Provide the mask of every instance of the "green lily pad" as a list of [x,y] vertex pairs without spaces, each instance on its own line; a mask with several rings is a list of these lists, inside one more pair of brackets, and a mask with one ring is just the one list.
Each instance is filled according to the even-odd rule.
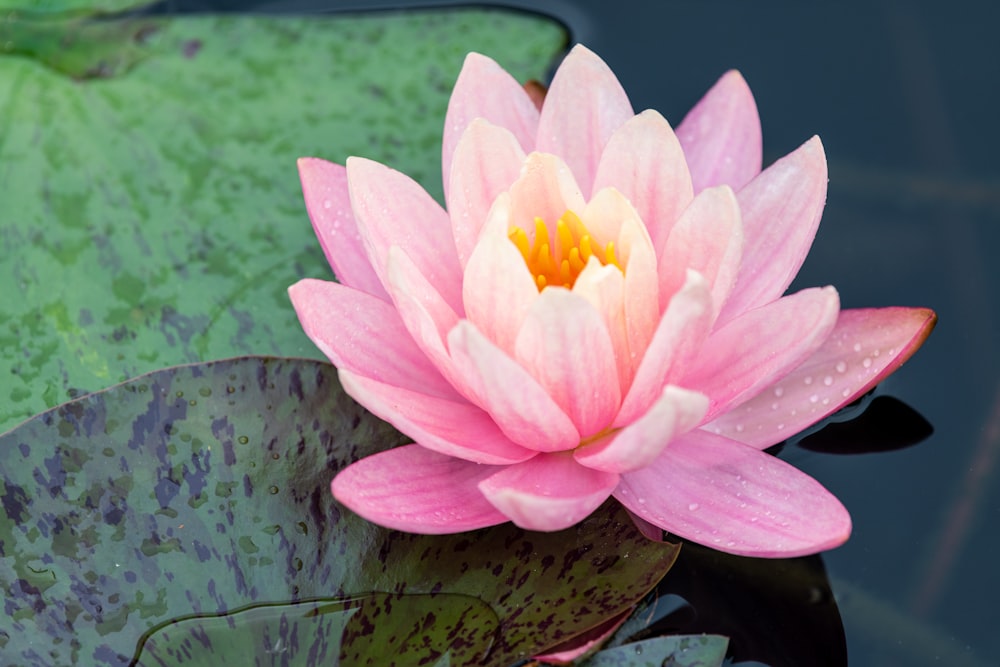
[[582,662],[579,667],[721,667],[724,661],[728,644],[728,638],[717,635],[694,635],[690,636],[672,636],[658,637],[611,648],[599,652]]
[[[5,24],[4,40],[15,52],[0,56],[0,237],[4,249],[0,260],[0,430],[73,397],[161,367],[244,354],[319,356],[298,325],[285,290],[300,277],[332,277],[304,209],[294,160],[311,155],[342,162],[351,153],[377,159],[415,176],[433,193],[440,193],[440,139],[447,99],[466,52],[476,50],[495,57],[520,79],[541,78],[566,40],[562,27],[538,16],[486,9],[450,10],[347,17],[205,16],[155,19],[155,30],[136,41],[137,23],[101,20],[96,32],[73,33],[80,25],[74,14],[45,20],[45,35],[25,32],[25,20]],[[107,62],[120,62],[110,78],[79,78]],[[65,53],[53,49],[63,36],[74,36]]]
[[676,559],[677,546],[647,540],[613,501],[578,526],[558,533],[529,533],[510,525],[450,536],[419,536],[386,530],[361,519],[333,501],[327,486],[335,471],[361,457],[403,442],[403,437],[356,405],[339,387],[334,367],[316,361],[251,357],[159,370],[40,414],[0,437],[0,579],[6,607],[0,617],[0,653],[22,666],[159,664],[158,657],[184,654],[187,665],[256,664],[302,664],[311,655],[335,656],[345,665],[383,664],[388,650],[404,664],[431,664],[447,655],[451,665],[506,665],[569,639],[635,604],[658,582]]

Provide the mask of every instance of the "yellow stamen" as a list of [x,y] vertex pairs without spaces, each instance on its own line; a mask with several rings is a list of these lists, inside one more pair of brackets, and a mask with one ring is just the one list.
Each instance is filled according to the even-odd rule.
[[549,286],[561,286],[572,288],[577,278],[584,269],[591,257],[595,257],[601,264],[614,266],[624,273],[624,269],[618,260],[614,241],[608,241],[603,246],[594,239],[578,216],[568,209],[555,223],[555,234],[551,237],[547,223],[540,216],[534,219],[534,237],[531,241],[523,228],[514,226],[509,229],[508,236],[520,252],[540,291]]

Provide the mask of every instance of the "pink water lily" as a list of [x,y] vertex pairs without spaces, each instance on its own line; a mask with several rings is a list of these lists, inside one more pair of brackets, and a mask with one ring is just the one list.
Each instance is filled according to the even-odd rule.
[[529,530],[560,530],[581,521],[612,495],[635,515],[671,533],[732,553],[771,557],[808,554],[845,542],[852,526],[844,506],[816,480],[761,450],[796,433],[861,395],[904,362],[926,338],[936,317],[926,308],[842,310],[831,286],[784,295],[812,243],[825,201],[827,174],[822,144],[815,137],[762,172],[760,124],[751,92],[737,72],[725,74],[675,130],[654,110],[635,114],[616,77],[594,53],[579,45],[563,60],[540,109],[509,74],[483,55],[469,54],[453,91],[445,122],[443,158],[446,210],[407,176],[368,159],[349,158],[346,167],[307,157],[298,163],[308,212],[339,283],[305,278],[289,290],[305,332],[337,367],[347,393],[415,441],[354,463],[337,474],[331,486],[336,499],[372,522],[415,533],[452,533],[511,521]]

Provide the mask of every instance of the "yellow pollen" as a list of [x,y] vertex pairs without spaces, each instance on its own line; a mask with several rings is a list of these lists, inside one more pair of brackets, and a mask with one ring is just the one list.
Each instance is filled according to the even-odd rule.
[[548,226],[542,218],[534,218],[535,229],[534,240],[530,241],[524,229],[516,226],[511,227],[508,234],[510,239],[518,249],[534,278],[539,291],[550,285],[571,288],[591,257],[595,257],[604,265],[612,265],[625,272],[617,258],[614,241],[609,241],[602,247],[596,242],[576,214],[568,210],[556,221],[554,238],[550,235]]

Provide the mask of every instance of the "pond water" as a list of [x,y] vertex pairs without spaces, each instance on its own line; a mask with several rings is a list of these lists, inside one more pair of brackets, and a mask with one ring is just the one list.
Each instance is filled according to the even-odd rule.
[[[1000,328],[1000,169],[995,158],[1000,142],[996,111],[1000,98],[1000,43],[993,34],[1000,21],[1000,5],[985,0],[948,7],[930,0],[817,3],[763,1],[513,0],[502,4],[547,14],[566,24],[572,42],[583,42],[603,57],[619,77],[636,109],[656,108],[674,124],[727,69],[738,68],[752,87],[763,123],[765,164],[791,151],[816,133],[822,137],[831,170],[828,203],[816,242],[793,288],[831,284],[838,288],[844,307],[904,305],[933,307],[941,320],[926,346],[878,389],[866,405],[892,396],[931,424],[933,433],[914,446],[880,452],[837,454],[835,446],[786,446],[780,455],[816,478],[843,500],[855,522],[848,544],[821,556],[842,623],[851,666],[991,665],[1000,653],[996,605],[1000,587],[1000,462]],[[208,0],[162,3],[166,13],[200,10],[300,12],[325,12],[454,5],[458,2],[291,0],[286,1]],[[737,635],[743,614],[753,615],[755,596],[772,581],[803,575],[801,570],[761,564],[742,574],[762,586],[713,584],[715,593],[735,596],[728,607],[737,616],[728,620]],[[920,419],[894,407],[874,429],[883,434],[919,431]],[[843,664],[841,657],[831,654],[830,664]]]

